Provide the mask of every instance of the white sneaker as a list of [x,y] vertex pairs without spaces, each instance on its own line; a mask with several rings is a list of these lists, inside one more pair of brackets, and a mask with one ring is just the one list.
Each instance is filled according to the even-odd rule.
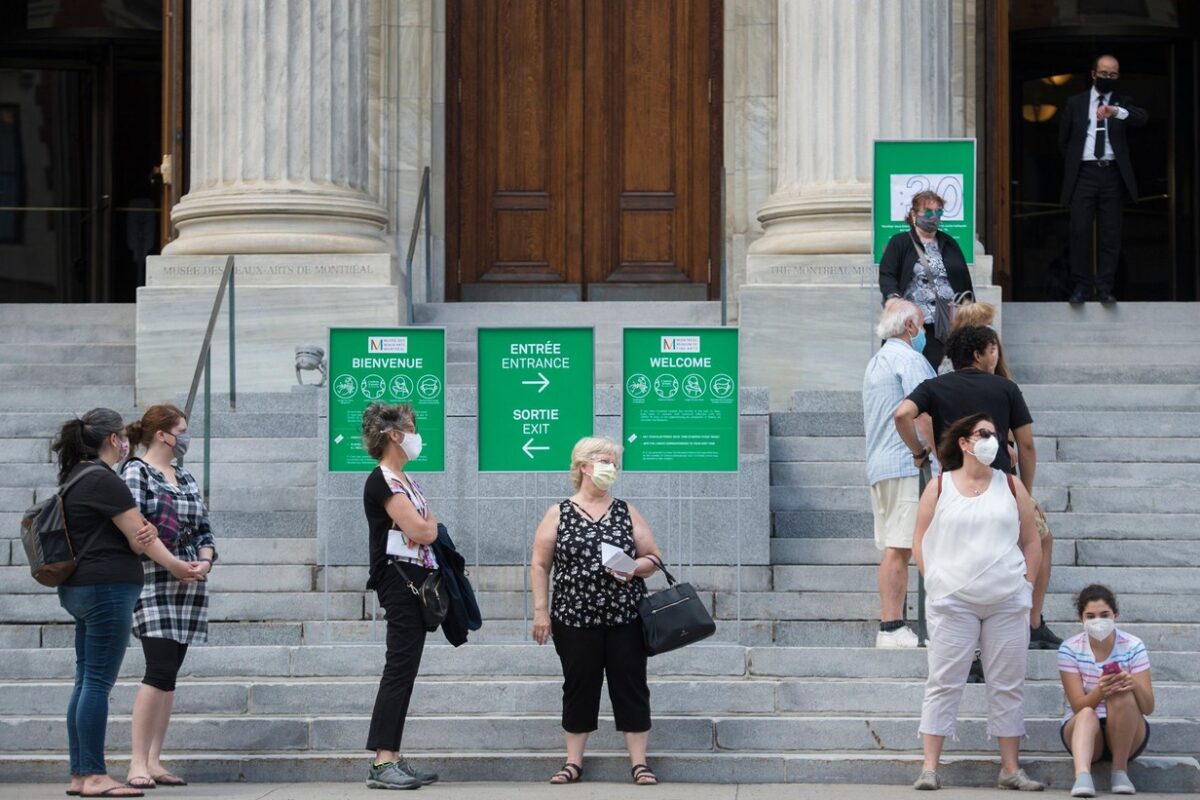
[[877,632],[875,647],[883,649],[906,648],[918,648],[918,636],[909,628],[905,626],[895,630],[887,632],[881,631]]

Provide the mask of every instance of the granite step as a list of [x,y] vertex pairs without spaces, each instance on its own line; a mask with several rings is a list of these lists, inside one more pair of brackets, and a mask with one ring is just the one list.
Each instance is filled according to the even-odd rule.
[[[267,591],[263,592],[215,592],[210,596],[209,619],[213,621],[265,621],[329,619],[358,620],[369,618],[364,601],[366,592],[317,592],[308,590],[301,592]],[[23,595],[5,594],[0,596],[0,623],[71,622],[71,617],[60,606],[55,591],[43,587],[40,593]]]
[[[1079,320],[1066,321],[1043,321],[1036,324],[1002,324],[1001,337],[1006,350],[1019,351],[1024,344],[1059,344],[1065,353],[1070,353],[1075,345],[1097,343],[1127,345],[1139,344],[1146,347],[1168,347],[1189,346],[1194,343],[1195,323],[1175,321],[1164,321],[1156,322],[1142,331],[1145,338],[1137,337],[1131,338],[1128,327],[1124,325],[1114,325],[1109,322],[1087,322]],[[1004,323],[1009,322],[1008,311],[1010,304],[1006,303],[1002,314]]]
[[1121,302],[1107,306],[1091,302],[1076,307],[1065,303],[1005,302],[1003,306],[1003,321],[1006,328],[1010,326],[1034,327],[1055,323],[1069,323],[1111,328],[1118,327],[1128,330],[1135,329],[1144,331],[1147,337],[1151,337],[1157,325],[1165,323],[1183,324],[1194,323],[1200,313],[1200,304],[1181,302]]
[[[32,438],[10,438],[0,439],[0,463],[7,465],[12,464],[51,463],[52,457],[50,446],[52,439],[48,436]],[[10,469],[6,465],[5,470]]]
[[[1196,431],[1200,430],[1200,412],[1116,411],[1048,411],[1035,414],[1034,429],[1036,436],[1047,437],[1101,438],[1148,438],[1171,437],[1195,438]],[[770,436],[775,437],[863,437],[863,420],[861,412],[839,411],[774,412],[770,416]]]
[[[208,577],[209,591],[214,595],[224,593],[268,593],[316,591],[318,587],[314,580],[315,568],[309,565],[272,564],[268,565],[238,565],[221,563]],[[45,593],[47,589],[33,579],[26,566],[0,567],[0,594],[17,595],[32,595]]]
[[133,326],[136,321],[136,303],[0,303],[0,317],[6,325],[47,330],[59,330],[72,324],[90,324],[114,327]]
[[0,326],[0,344],[40,344],[48,341],[61,342],[126,344],[133,345],[136,338],[136,326],[130,321],[124,321],[118,324],[88,322],[48,320],[40,323],[33,321],[17,324],[5,317],[5,324]]
[[[1036,420],[1040,412],[1053,410],[1086,411],[1125,410],[1200,410],[1200,385],[1125,384],[1121,385],[1100,382],[1095,384],[1085,385],[1063,383],[1025,384],[1021,386],[1022,393]],[[862,399],[860,391],[827,391],[800,390],[793,392],[790,410],[817,412],[851,412],[862,413]]]
[[[1037,485],[1098,488],[1173,487],[1200,487],[1200,463],[1165,463],[1149,462],[1127,463],[1061,463],[1053,462],[1043,463],[1039,462],[1036,473]],[[795,486],[799,487],[867,484],[865,463],[860,461],[804,462],[789,462],[774,460],[770,468],[772,486]]]
[[[0,434],[0,439],[9,439],[40,438],[49,440],[57,434],[64,422],[76,414],[81,413],[103,404],[91,403],[84,403],[77,409],[47,411],[43,410],[15,410],[0,404]],[[126,423],[140,417],[141,413],[135,409],[131,401],[125,404],[113,407],[123,418]],[[128,391],[132,397],[132,387],[122,387],[120,391]]]
[[[870,489],[865,484],[834,486],[772,486],[770,490],[770,507],[773,512],[811,510],[845,511],[870,511]],[[1035,494],[1046,513],[1067,511],[1069,502],[1072,510],[1085,511],[1114,510],[1107,508],[1094,508],[1091,499],[1075,501],[1075,490],[1061,487],[1037,486]],[[1111,495],[1111,503],[1131,502],[1145,493],[1166,490],[1115,488],[1094,491]],[[1191,511],[1192,501],[1184,499],[1179,502],[1179,511]],[[1147,509],[1152,510],[1172,511],[1177,509]],[[1147,501],[1142,500],[1138,508],[1142,508]],[[1195,503],[1200,504],[1200,496]]]
[[[911,711],[905,717],[870,714],[820,715],[758,715],[654,716],[654,747],[673,752],[792,752],[800,742],[808,752],[919,752],[918,717]],[[181,749],[246,753],[285,751],[341,752],[362,746],[370,722],[369,714],[311,715],[265,716],[173,715],[164,750]],[[492,752],[509,750],[517,740],[525,752],[551,752],[561,755],[562,733],[560,714],[495,714],[485,717],[408,715],[405,726],[407,755],[431,751]],[[66,721],[60,718],[10,716],[0,728],[0,750],[10,753],[66,749]],[[1186,719],[1160,718],[1154,726],[1155,753],[1162,755],[1191,755],[1200,741],[1200,724]],[[1062,753],[1058,717],[1027,715],[1024,752],[1054,754]],[[960,714],[956,738],[945,741],[947,752],[981,752],[994,745],[985,732],[985,718]],[[109,715],[106,748],[120,752],[129,748],[129,716]],[[604,716],[591,742],[596,749],[611,750],[622,747],[622,735],[613,729],[611,717]]]
[[[210,463],[210,482],[214,489],[237,488],[270,491],[308,487],[315,489],[317,479],[317,464],[313,462],[290,461],[265,463],[241,462]],[[57,464],[45,463],[9,463],[0,472],[0,486],[18,487],[29,486],[48,488],[54,486],[57,480]],[[198,480],[202,481],[202,447],[197,449],[187,463]]]
[[[653,766],[660,779],[669,784],[708,783],[768,784],[871,784],[907,788],[920,772],[921,757],[915,754],[866,752],[750,752],[676,753],[657,747],[652,738]],[[318,782],[358,785],[365,777],[363,750],[358,745],[341,752],[260,752],[250,756],[212,752],[172,753],[171,763],[193,783],[242,782],[273,783]],[[561,754],[502,751],[469,754],[456,749],[442,753],[422,752],[419,767],[439,773],[445,783],[488,781],[544,783],[562,764]],[[1130,776],[1142,792],[1200,793],[1200,765],[1193,756],[1143,756],[1130,765]],[[58,782],[69,766],[62,753],[23,753],[0,756],[0,782]],[[976,754],[944,754],[940,771],[949,786],[994,787],[999,764],[993,747]],[[629,758],[619,746],[609,750],[589,743],[587,781],[626,784],[629,779]],[[1070,787],[1074,775],[1070,759],[1059,754],[1022,754],[1022,765],[1030,775],[1055,787]],[[109,757],[110,772],[125,775],[129,761],[116,755]],[[1097,774],[1096,783],[1101,792],[1107,789],[1107,774]]]
[[[771,561],[774,570],[780,566],[807,565],[815,567],[865,565],[876,566],[880,563],[881,551],[876,548],[873,535],[855,539],[835,538],[773,538],[771,542]],[[1068,566],[1076,564],[1076,540],[1055,539],[1052,562],[1056,565]],[[1135,547],[1123,548],[1119,547],[1113,552],[1116,554],[1126,549],[1133,551]],[[1200,543],[1195,543],[1196,551],[1200,556]],[[1167,560],[1161,565],[1168,566],[1172,562]],[[1190,566],[1193,561],[1179,566]]]
[[[1165,602],[1170,597],[1190,596],[1200,604],[1200,595],[1195,595],[1200,582],[1200,567],[1152,567],[1055,565],[1052,571],[1049,589],[1051,593],[1072,593],[1091,583],[1101,583],[1118,588],[1122,596],[1152,595]],[[780,565],[772,568],[774,575],[773,592],[833,592],[875,589],[876,566]],[[910,571],[909,591],[916,591],[917,574],[915,569]]]
[[1069,354],[1063,353],[1062,360],[1043,363],[1009,362],[1013,380],[1023,386],[1041,383],[1065,383],[1090,384],[1105,383],[1113,385],[1132,384],[1159,384],[1163,385],[1182,384],[1192,385],[1200,383],[1200,367],[1193,365],[1143,365],[1134,363],[1114,365],[1103,362],[1092,364],[1069,361]]
[[[14,382],[0,383],[0,407],[9,412],[26,410],[35,412],[50,411],[60,412],[58,426],[71,414],[81,414],[92,408],[105,407],[118,410],[134,406],[134,392],[132,384],[115,383],[110,385],[93,384],[85,386],[51,386],[43,384],[22,385]],[[0,436],[12,436],[8,432],[0,430]],[[40,431],[43,436],[47,430]]]
[[61,387],[91,386],[108,384],[125,385],[134,384],[134,365],[129,363],[102,363],[88,364],[78,363],[67,365],[54,363],[18,364],[0,363],[0,382],[27,388],[40,386]]
[[[1092,342],[1054,343],[1031,343],[1011,344],[1005,339],[1005,356],[1014,367],[1025,364],[1107,364],[1117,368],[1127,365],[1200,367],[1200,352],[1193,346],[1182,346],[1172,343],[1146,342],[1096,343]],[[1196,306],[1196,313],[1200,317],[1200,306]]]
[[22,343],[20,347],[8,347],[0,348],[0,364],[11,365],[56,365],[65,370],[75,365],[106,364],[126,366],[136,364],[136,348],[132,343],[126,344],[106,343],[102,342],[61,343],[49,344],[36,342],[32,343]]

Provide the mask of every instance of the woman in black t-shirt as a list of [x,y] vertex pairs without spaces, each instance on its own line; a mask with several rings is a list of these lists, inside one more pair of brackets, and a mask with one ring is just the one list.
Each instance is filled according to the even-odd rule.
[[63,498],[64,511],[76,564],[74,574],[57,589],[61,605],[75,619],[76,676],[67,711],[67,724],[71,780],[68,792],[86,796],[141,797],[143,792],[122,785],[107,775],[104,751],[110,692],[119,672],[131,632],[133,606],[141,593],[143,571],[138,555],[143,553],[172,571],[180,580],[191,581],[200,577],[188,564],[174,557],[158,539],[156,529],[143,518],[127,486],[111,469],[128,455],[129,445],[119,413],[101,407],[64,423],[51,447],[58,457],[60,486],[86,471]]
[[378,463],[364,484],[364,508],[369,530],[369,577],[367,589],[374,589],[387,620],[386,663],[377,693],[366,748],[375,752],[366,783],[370,788],[413,789],[436,782],[438,775],[415,770],[400,753],[404,725],[424,646],[426,629],[415,589],[439,566],[431,546],[438,536],[438,519],[430,512],[420,487],[405,471],[405,465],[419,457],[423,442],[416,428],[414,408],[407,404],[395,405],[372,403],[362,414],[362,436],[365,449]]

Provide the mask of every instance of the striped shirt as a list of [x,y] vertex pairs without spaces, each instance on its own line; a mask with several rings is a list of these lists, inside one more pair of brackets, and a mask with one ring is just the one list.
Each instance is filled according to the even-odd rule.
[[887,340],[871,359],[865,371],[863,385],[864,424],[866,436],[866,470],[868,483],[872,485],[886,479],[917,476],[920,472],[913,464],[912,454],[897,432],[893,416],[900,403],[926,379],[937,377],[925,357],[898,337]]
[[[1090,647],[1090,639],[1085,631],[1063,641],[1058,651],[1057,664],[1060,672],[1080,674],[1084,692],[1089,693],[1095,689],[1101,679],[1103,664],[1110,662],[1118,663],[1123,671],[1134,674],[1150,670],[1150,664],[1145,646],[1141,640],[1117,629],[1113,650],[1107,658],[1097,664]],[[1102,718],[1106,716],[1106,706],[1102,700],[1096,708],[1096,714]],[[1064,719],[1070,719],[1074,713],[1068,701]]]

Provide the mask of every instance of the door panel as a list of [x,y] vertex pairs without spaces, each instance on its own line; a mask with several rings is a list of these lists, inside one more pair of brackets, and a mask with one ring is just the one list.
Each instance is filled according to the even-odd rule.
[[585,272],[589,283],[608,281],[671,281],[706,282],[710,249],[710,124],[709,79],[713,72],[710,44],[711,4],[705,0],[614,0],[588,4],[589,42],[594,36],[605,44],[589,57],[586,118],[609,120],[586,141],[585,202],[596,209],[586,220],[604,219],[609,225],[590,225],[585,231]]
[[454,92],[448,115],[448,262],[459,278],[447,282],[451,299],[467,283],[709,282],[710,259],[719,249],[720,83],[709,79],[720,74],[720,0],[459,0],[449,5],[449,72]]
[[580,252],[568,244],[579,223],[580,189],[578,178],[580,141],[579,48],[575,40],[581,32],[577,3],[538,0],[466,0],[462,5],[462,143],[460,253],[463,281],[580,281]]

